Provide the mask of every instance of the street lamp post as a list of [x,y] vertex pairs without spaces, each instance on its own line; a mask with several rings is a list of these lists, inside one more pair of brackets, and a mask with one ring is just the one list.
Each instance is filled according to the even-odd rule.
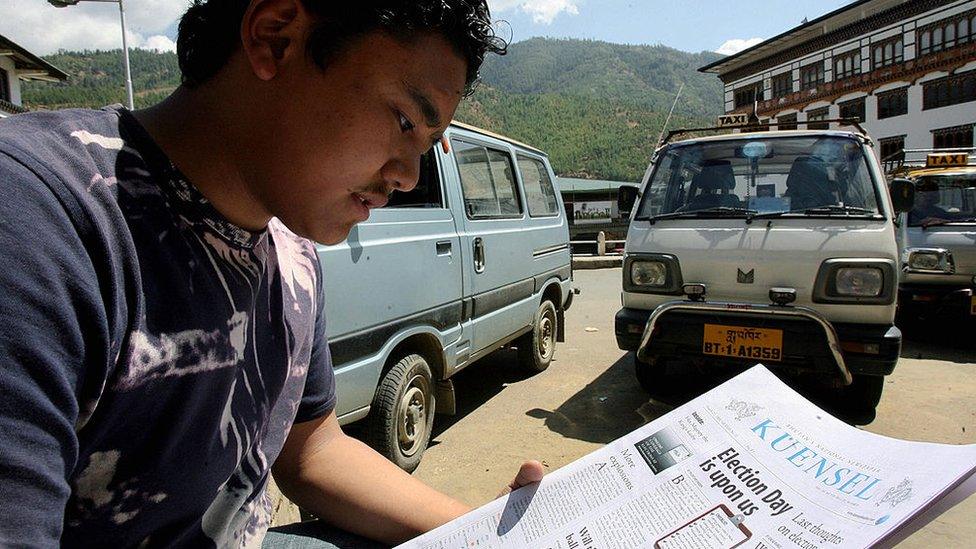
[[124,65],[127,95],[128,99],[128,106],[130,110],[134,110],[134,98],[128,49],[127,44],[125,21],[125,16],[123,0],[47,0],[51,5],[61,8],[76,5],[81,1],[102,2],[117,3],[119,7],[122,32],[122,37]]

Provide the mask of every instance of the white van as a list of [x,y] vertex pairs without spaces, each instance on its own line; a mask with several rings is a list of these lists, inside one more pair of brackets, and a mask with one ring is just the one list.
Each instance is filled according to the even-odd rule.
[[754,131],[667,143],[656,151],[645,177],[637,207],[633,208],[623,267],[622,309],[616,315],[616,336],[620,349],[636,351],[636,377],[650,392],[665,393],[709,373],[727,372],[760,362],[805,384],[815,385],[834,402],[846,405],[840,415],[857,422],[871,422],[882,391],[883,377],[893,371],[900,352],[902,334],[894,324],[899,272],[899,251],[895,240],[894,211],[881,169],[867,135],[845,131]]
[[364,419],[364,436],[367,442],[406,471],[417,467],[430,438],[435,412],[454,413],[454,395],[451,376],[499,347],[515,345],[521,366],[534,373],[545,369],[552,359],[557,340],[562,342],[563,314],[572,302],[568,222],[547,156],[543,151],[473,127],[454,122],[445,133],[450,148],[437,147],[423,157],[419,185],[409,193],[394,193],[385,209],[374,210],[368,222],[357,225],[343,244],[317,247],[323,267],[330,347],[336,374],[339,422],[345,424]]

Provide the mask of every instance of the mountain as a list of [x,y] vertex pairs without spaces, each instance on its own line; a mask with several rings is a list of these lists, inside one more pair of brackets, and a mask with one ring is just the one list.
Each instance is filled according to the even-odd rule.
[[[678,89],[685,84],[669,128],[708,124],[722,109],[722,86],[715,76],[698,73],[697,68],[721,57],[709,52],[693,54],[661,46],[633,46],[594,41],[535,38],[512,45],[507,56],[490,56],[482,69],[482,81],[475,94],[462,103],[455,118],[521,140],[548,152],[557,174],[577,177],[639,181]],[[24,104],[32,108],[90,107],[125,101],[121,50],[109,51],[60,52],[44,58],[72,75],[67,84],[31,83],[23,85]],[[137,108],[155,103],[179,85],[179,72],[175,54],[134,50],[130,53]]]

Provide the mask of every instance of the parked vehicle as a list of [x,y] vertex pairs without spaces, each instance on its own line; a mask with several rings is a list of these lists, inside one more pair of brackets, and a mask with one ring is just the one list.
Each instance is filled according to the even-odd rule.
[[[976,149],[942,150],[905,150],[906,160],[900,169],[915,185],[915,204],[912,210],[900,216],[899,240],[902,247],[901,266],[903,271],[899,291],[899,312],[906,321],[939,318],[959,319],[976,316],[976,166],[969,157]],[[917,162],[912,158],[921,156]]]
[[[661,394],[701,378],[702,373],[730,371],[760,362],[804,386],[812,386],[852,422],[871,422],[882,391],[884,376],[893,372],[900,352],[901,333],[894,323],[899,261],[894,225],[895,211],[870,139],[861,132],[830,130],[744,132],[665,143],[653,157],[632,216],[624,257],[622,307],[616,316],[616,336],[620,349],[636,351],[636,375],[644,389]],[[899,193],[908,183],[900,179],[892,184]]]
[[536,373],[546,369],[562,336],[563,314],[572,302],[568,222],[561,198],[553,186],[554,176],[545,152],[471,126],[455,123],[445,132],[450,148],[437,147],[423,158],[420,182],[410,193],[395,193],[386,208],[373,211],[370,220],[355,227],[345,243],[317,248],[324,272],[330,347],[335,368],[338,394],[337,413],[342,424],[364,419],[364,434],[367,442],[402,468],[412,471],[419,463],[430,437],[435,412],[454,413],[454,393],[451,378],[460,370],[502,346],[515,345],[521,367]]

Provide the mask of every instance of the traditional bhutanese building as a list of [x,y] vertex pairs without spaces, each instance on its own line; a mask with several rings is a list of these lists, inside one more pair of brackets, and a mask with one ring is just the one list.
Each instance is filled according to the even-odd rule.
[[43,80],[55,82],[67,80],[67,74],[0,34],[0,118],[27,111],[22,105],[20,82],[26,80]]
[[895,160],[902,149],[973,147],[976,121],[976,0],[956,1],[920,0],[860,0],[807,22],[745,50],[698,69],[703,72],[717,74],[724,84],[725,113],[752,112],[755,107],[760,118],[779,123],[778,129],[791,129],[794,122],[856,117],[879,144],[879,157]]

